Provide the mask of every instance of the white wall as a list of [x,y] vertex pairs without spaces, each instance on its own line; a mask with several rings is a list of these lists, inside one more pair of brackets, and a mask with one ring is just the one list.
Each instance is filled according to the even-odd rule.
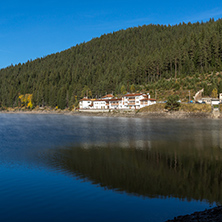
[[93,109],[108,109],[108,106],[106,104],[108,103],[106,101],[102,101],[96,100],[97,101],[93,101]]
[[79,105],[80,107],[80,109],[86,109],[90,108],[90,106],[92,102],[89,100],[82,100],[84,101],[80,101]]

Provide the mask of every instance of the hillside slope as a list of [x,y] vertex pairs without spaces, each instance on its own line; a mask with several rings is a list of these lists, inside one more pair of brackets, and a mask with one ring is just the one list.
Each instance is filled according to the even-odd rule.
[[[33,94],[33,101],[34,105],[46,105],[54,107],[59,106],[60,108],[71,107],[85,94],[87,94],[91,91],[93,97],[103,95],[107,92],[112,92],[118,94],[125,91],[134,90],[150,90],[153,95],[156,90],[196,90],[203,87],[206,88],[206,93],[210,93],[213,87],[220,90],[220,84],[221,74],[216,72],[222,70],[222,19],[215,21],[213,19],[205,23],[185,24],[185,23],[173,26],[155,25],[150,25],[122,30],[93,39],[89,42],[78,45],[60,53],[53,54],[40,59],[13,66],[0,70],[0,105],[9,107],[18,106],[19,94]],[[205,73],[211,74],[210,79]]]

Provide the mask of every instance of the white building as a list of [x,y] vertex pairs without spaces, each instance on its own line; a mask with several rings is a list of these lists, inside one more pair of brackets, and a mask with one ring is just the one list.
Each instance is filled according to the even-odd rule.
[[91,108],[94,109],[109,109],[109,100],[101,99],[96,99],[98,100],[94,100]]
[[122,105],[122,100],[122,98],[118,98],[116,99],[110,99],[109,102],[109,109],[117,109],[121,109],[122,107],[121,105],[121,108],[120,107],[120,103]]
[[79,108],[82,109],[89,109],[92,103],[91,99],[85,98],[84,98],[80,100],[79,103]]
[[103,109],[101,110],[108,109],[139,109],[156,103],[156,99],[151,99],[149,93],[148,94],[136,93],[129,93],[120,98],[113,98],[113,94],[109,94],[105,96],[100,99],[92,100],[85,98],[81,100],[80,101],[80,109]]
[[123,104],[125,109],[139,109],[146,106],[151,105],[157,102],[156,101],[155,99],[150,99],[150,97],[149,93],[147,94],[137,93],[133,93],[131,94],[127,94],[123,96]]
[[138,94],[133,93],[131,94],[127,94],[123,96],[123,104],[125,109],[134,109],[139,108],[139,100],[142,95],[141,93],[136,93]]

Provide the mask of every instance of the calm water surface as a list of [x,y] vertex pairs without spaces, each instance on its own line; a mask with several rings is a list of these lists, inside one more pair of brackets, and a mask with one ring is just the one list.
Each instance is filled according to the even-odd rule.
[[94,117],[84,117],[56,115],[8,114],[0,114],[0,221],[123,221],[163,221],[174,218],[175,216],[205,209],[222,203],[222,120],[191,119],[187,120],[163,120],[116,118]]

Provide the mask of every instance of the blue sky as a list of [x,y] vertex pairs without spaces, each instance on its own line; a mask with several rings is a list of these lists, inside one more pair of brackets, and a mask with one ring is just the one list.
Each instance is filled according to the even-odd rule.
[[91,1],[85,0],[80,1],[62,0],[48,0],[29,1],[19,0],[9,0],[1,2],[0,7],[0,69],[13,64],[23,63],[31,59],[40,58],[49,54],[62,51],[85,41],[86,42],[95,37],[99,37],[105,33],[116,31],[130,27],[134,27],[141,26],[145,24],[169,24],[173,25],[182,22],[189,22],[206,21],[210,18],[222,18],[222,0],[204,0],[206,1],[192,0],[181,1],[179,0],[167,1],[153,0],[155,1],[135,0],[112,0],[114,1],[104,0]]

